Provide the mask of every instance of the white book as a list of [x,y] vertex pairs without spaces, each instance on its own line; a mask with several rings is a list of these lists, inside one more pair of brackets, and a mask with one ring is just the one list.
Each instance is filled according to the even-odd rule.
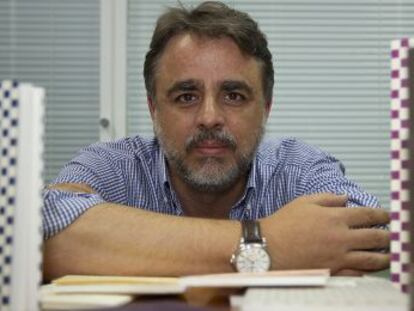
[[241,311],[320,311],[408,311],[408,296],[395,289],[389,280],[373,277],[331,277],[325,287],[289,288],[249,288],[242,300],[237,302]]
[[109,294],[105,295],[97,294],[56,294],[53,292],[52,285],[48,286],[43,286],[41,292],[41,306],[42,310],[63,310],[86,309],[107,308],[120,306],[128,303],[132,301],[133,296],[129,295],[123,295]]
[[79,293],[110,294],[124,294],[135,295],[140,294],[149,295],[172,294],[179,294],[184,292],[185,288],[180,283],[178,278],[166,277],[137,277],[115,276],[94,276],[70,275],[54,280],[51,284],[42,286],[47,288],[50,293],[58,294]]
[[40,283],[41,279],[41,262],[42,258],[41,249],[42,242],[41,227],[42,223],[41,216],[41,208],[43,204],[41,192],[43,188],[42,174],[43,170],[44,100],[45,93],[43,89],[35,87],[29,84],[22,84],[20,90],[22,104],[20,114],[19,152],[18,159],[19,166],[17,180],[17,198],[15,214],[15,222],[13,256],[14,260],[12,274],[12,302],[13,310],[34,310],[38,308]]
[[41,215],[42,199],[41,192],[43,187],[42,174],[43,168],[44,98],[45,94],[44,90],[29,84],[12,81],[2,81],[0,85],[0,110],[2,118],[0,123],[1,135],[0,146],[2,151],[0,162],[2,177],[0,181],[0,205],[5,209],[0,218],[0,244],[3,250],[0,260],[2,285],[0,291],[1,297],[0,304],[1,310],[23,311],[28,310],[34,311],[38,309],[40,283],[41,279],[41,245],[42,241],[41,228]]
[[181,277],[180,281],[186,288],[191,287],[281,287],[314,286],[322,286],[326,285],[330,275],[329,269],[318,269],[316,270],[290,270],[272,271],[261,273],[234,273],[216,274],[192,276]]

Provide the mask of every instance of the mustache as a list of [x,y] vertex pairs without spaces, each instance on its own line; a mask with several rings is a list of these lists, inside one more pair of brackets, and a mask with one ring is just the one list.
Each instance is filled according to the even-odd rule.
[[222,129],[210,129],[202,128],[196,133],[187,139],[185,146],[187,152],[196,147],[200,144],[207,140],[212,140],[220,143],[221,144],[234,150],[237,146],[236,140],[232,134]]

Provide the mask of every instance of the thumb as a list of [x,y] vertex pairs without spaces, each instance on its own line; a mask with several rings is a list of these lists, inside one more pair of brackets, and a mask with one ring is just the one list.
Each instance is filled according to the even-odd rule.
[[313,194],[306,196],[306,200],[311,203],[312,203],[325,207],[343,207],[345,206],[348,199],[348,197],[346,194],[338,195],[330,193],[316,193],[318,194]]

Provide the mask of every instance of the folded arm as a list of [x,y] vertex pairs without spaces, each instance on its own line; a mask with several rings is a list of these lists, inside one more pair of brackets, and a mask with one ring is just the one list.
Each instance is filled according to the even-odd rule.
[[[89,209],[64,230],[45,241],[44,252],[44,275],[47,280],[68,274],[144,275],[161,276],[175,276],[193,274],[228,272],[232,271],[229,260],[239,241],[241,229],[238,221],[195,218],[173,216],[150,212],[117,204],[101,203]],[[368,249],[385,247],[389,242],[389,236],[386,231],[378,229],[354,230],[352,226],[371,225],[389,222],[387,211],[366,208],[356,209],[345,209],[341,207],[347,198],[330,194],[320,194],[300,197],[287,205],[281,211],[260,220],[264,235],[267,239],[274,269],[330,268],[333,274],[343,271],[366,272],[385,269],[389,263],[389,255],[371,252]],[[85,185],[57,185],[60,189],[77,191],[94,192]]]
[[[56,235],[45,241],[44,254],[44,273],[46,280],[69,274],[145,275],[160,276],[168,276],[231,271],[229,260],[240,236],[240,224],[236,221],[170,216],[116,204],[103,203],[90,208],[73,223]],[[58,185],[59,189],[81,191],[93,192],[84,185]]]

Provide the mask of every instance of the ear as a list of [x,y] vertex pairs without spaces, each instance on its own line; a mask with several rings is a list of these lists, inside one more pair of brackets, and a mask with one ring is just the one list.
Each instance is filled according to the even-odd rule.
[[148,95],[147,96],[147,103],[149,111],[151,115],[152,120],[154,120],[156,111],[155,104],[152,97]]

